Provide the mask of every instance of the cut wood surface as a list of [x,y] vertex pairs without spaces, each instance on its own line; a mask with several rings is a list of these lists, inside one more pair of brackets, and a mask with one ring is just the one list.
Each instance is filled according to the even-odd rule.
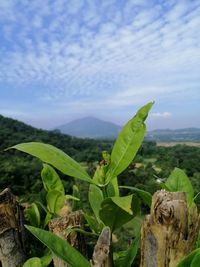
[[17,267],[22,266],[25,260],[24,243],[24,231],[22,217],[23,219],[23,213],[17,201],[15,196],[13,195],[9,189],[6,189],[0,193],[0,266],[5,267]]
[[167,192],[162,190],[155,193],[152,200],[151,213],[150,215],[146,216],[141,232],[141,260],[140,267],[175,267],[194,247],[199,228],[199,216],[195,205],[190,208],[188,208],[186,200],[186,194],[183,192]]

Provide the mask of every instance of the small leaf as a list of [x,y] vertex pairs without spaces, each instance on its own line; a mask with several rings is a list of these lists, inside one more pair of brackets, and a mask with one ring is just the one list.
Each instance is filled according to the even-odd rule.
[[45,190],[48,191],[55,190],[60,191],[64,193],[64,187],[60,178],[56,172],[51,166],[47,164],[43,164],[43,171],[42,169],[41,175]]
[[72,267],[78,267],[76,266],[83,267],[89,267],[91,266],[88,260],[78,251],[73,247],[65,240],[64,240],[50,232],[37,228],[30,226],[25,226],[30,232],[44,244],[59,258],[61,259]]
[[120,188],[129,189],[135,193],[138,197],[142,199],[142,200],[147,206],[151,208],[152,197],[150,193],[146,191],[139,189],[135,187],[127,186],[120,186]]
[[32,226],[39,227],[40,225],[40,221],[41,221],[40,217],[40,213],[37,205],[35,204],[37,203],[32,203],[30,207],[25,210],[25,216],[28,221],[29,221]]
[[54,167],[59,170],[63,173],[72,177],[80,179],[88,182],[93,183],[93,181],[82,167],[80,164],[79,164],[65,153],[61,150],[51,145],[37,142],[30,142],[28,143],[22,143],[9,148],[10,149],[14,148],[18,150],[29,154],[38,158],[44,162],[50,164]]
[[189,179],[185,173],[184,172],[184,171],[178,168],[175,168],[170,175],[167,180],[165,184],[166,184],[170,191],[175,192],[179,191],[184,192],[186,193],[188,202],[190,206],[192,204],[193,200],[194,193],[192,185]]
[[104,223],[105,225],[109,226],[112,232],[123,225],[129,221],[134,218],[138,211],[140,206],[139,200],[136,196],[132,195],[131,196],[123,197],[117,197],[107,198],[102,202],[100,211],[99,212],[100,218]]
[[85,213],[84,212],[84,216],[87,222],[87,223],[92,231],[97,234],[100,233],[103,227],[103,222],[102,225],[98,223],[96,219],[94,219],[96,218],[92,216]]
[[55,190],[50,190],[52,191],[49,191],[46,197],[48,210],[52,213],[55,214],[59,214],[60,209],[64,206],[65,199],[65,195],[63,195],[63,193],[59,191]]
[[44,267],[44,265],[42,265],[42,263],[40,259],[41,258],[35,257],[28,259],[23,265],[22,267]]
[[100,207],[101,209],[101,204],[104,199],[103,194],[101,190],[98,186],[91,184],[90,183],[88,197],[90,205],[95,215],[98,222],[100,222],[99,213]]
[[111,155],[111,161],[107,174],[107,182],[108,182],[115,177],[117,177],[120,173],[126,169],[133,159],[142,143],[146,130],[146,126],[144,123],[148,115],[148,113],[154,103],[152,102],[151,102],[146,105],[142,107],[130,121],[124,126],[119,135],[114,145]]
[[194,250],[176,266],[179,267],[190,267],[191,264],[195,256],[200,254],[200,249],[195,249],[197,250]]

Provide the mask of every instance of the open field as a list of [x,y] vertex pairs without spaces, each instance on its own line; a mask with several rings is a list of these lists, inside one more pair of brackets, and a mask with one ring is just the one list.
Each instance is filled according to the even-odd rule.
[[200,142],[157,142],[157,146],[170,147],[180,144],[183,145],[198,147],[200,147]]

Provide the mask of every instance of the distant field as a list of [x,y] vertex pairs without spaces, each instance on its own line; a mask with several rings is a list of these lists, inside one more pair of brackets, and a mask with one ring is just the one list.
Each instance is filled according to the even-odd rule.
[[180,144],[183,145],[198,147],[200,147],[200,142],[157,142],[157,146],[170,147]]

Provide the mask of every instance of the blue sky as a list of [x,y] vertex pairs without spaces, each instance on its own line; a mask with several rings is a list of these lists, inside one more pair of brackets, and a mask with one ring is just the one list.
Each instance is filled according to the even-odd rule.
[[91,115],[105,120],[112,121],[121,125],[129,119],[141,105],[153,100],[157,101],[148,119],[148,129],[165,128],[200,127],[200,0],[195,0],[59,0],[33,0],[0,0],[0,114],[18,119],[38,127],[50,129],[74,119]]

